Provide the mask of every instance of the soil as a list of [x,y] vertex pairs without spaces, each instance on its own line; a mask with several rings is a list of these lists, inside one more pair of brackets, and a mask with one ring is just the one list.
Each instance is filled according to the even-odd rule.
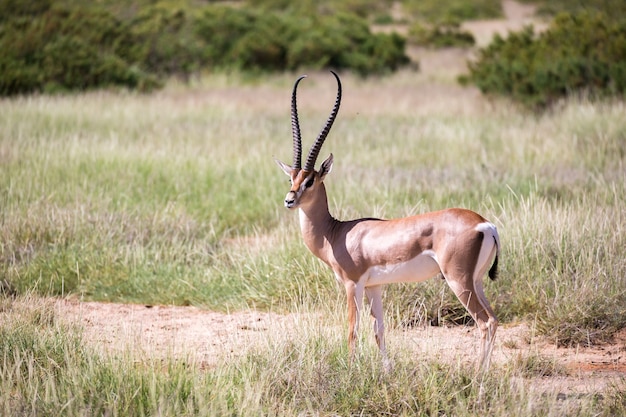
[[477,45],[481,47],[485,46],[490,43],[495,33],[505,37],[510,32],[518,31],[531,24],[538,31],[544,30],[547,26],[546,22],[537,18],[535,15],[536,6],[531,4],[525,4],[510,0],[505,0],[502,2],[504,15],[504,19],[482,20],[471,21],[463,23],[462,28],[470,32],[474,35]]
[[[297,326],[306,320],[324,326],[324,313],[310,314],[300,313],[282,314],[254,311],[223,313],[203,310],[195,307],[159,306],[88,302],[66,299],[56,301],[56,308],[60,316],[80,325],[84,330],[85,339],[95,348],[113,354],[129,351],[147,355],[156,359],[170,357],[192,360],[199,368],[211,368],[224,361],[238,357],[252,350],[275,343],[277,338],[297,338]],[[600,393],[611,387],[622,386],[626,380],[626,331],[618,334],[613,343],[594,347],[558,348],[541,337],[534,337],[527,324],[499,326],[492,358],[493,367],[531,356],[542,358],[540,368],[533,373],[533,387],[563,398]],[[406,329],[393,329],[386,332],[390,353],[408,348],[414,353],[415,362],[429,356],[443,361],[475,364],[479,345],[479,331],[470,326],[436,327],[429,326]]]

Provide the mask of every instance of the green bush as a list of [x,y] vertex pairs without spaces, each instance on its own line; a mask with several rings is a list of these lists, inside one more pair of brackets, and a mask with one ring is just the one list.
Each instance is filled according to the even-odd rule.
[[[330,66],[340,69],[342,68],[351,69],[362,75],[374,73],[382,73],[395,70],[404,65],[408,64],[409,60],[404,51],[405,47],[405,39],[397,34],[372,34],[366,21],[350,14],[337,14],[332,18],[317,23],[326,25],[324,29],[330,48],[334,53],[329,54]],[[305,38],[309,35],[305,32],[300,35]]]
[[[404,50],[404,39],[398,35],[375,34],[370,31],[367,21],[355,14],[337,13],[331,16],[313,12],[308,18],[296,12],[264,12],[260,9],[237,8],[229,6],[207,5],[199,9],[183,2],[138,3],[136,10],[123,9],[115,0],[104,5],[78,6],[52,5],[46,0],[14,6],[14,0],[0,0],[0,9],[8,13],[0,23],[0,95],[13,95],[37,91],[54,92],[112,86],[120,86],[148,90],[159,86],[166,77],[177,76],[186,79],[192,74],[208,70],[273,71],[294,70],[302,67],[348,69],[363,75],[392,71],[409,62]],[[364,0],[350,3],[354,8],[368,3]]]
[[210,66],[220,68],[235,68],[241,70],[295,70],[302,67],[315,68],[331,67],[337,69],[350,69],[364,75],[395,70],[409,61],[404,51],[405,39],[398,35],[375,34],[370,31],[367,21],[354,15],[341,13],[331,16],[310,15],[306,17],[290,14],[268,14],[250,10],[241,10],[223,6],[207,8],[196,21],[196,33],[208,47],[205,52],[206,59]]
[[431,27],[418,23],[414,24],[410,29],[409,34],[409,41],[414,44],[418,45],[438,48],[453,47],[472,47],[475,43],[475,37],[469,32],[462,30],[459,22],[455,20],[450,21],[437,24]]
[[37,16],[17,17],[4,22],[0,30],[0,48],[3,52],[0,57],[0,95],[11,95],[39,91],[52,91],[81,89],[112,85],[123,85],[135,88],[150,88],[157,85],[156,79],[125,60],[122,46],[134,42],[125,25],[109,13],[103,10],[76,8],[71,10],[63,8],[52,8]]
[[194,31],[196,36],[203,41],[206,46],[202,52],[205,62],[212,67],[220,67],[225,66],[227,59],[225,58],[235,46],[239,39],[252,30],[258,17],[254,14],[244,9],[238,10],[228,7],[217,6],[205,8],[194,22]]
[[298,1],[286,0],[246,0],[246,6],[252,9],[258,10],[264,13],[270,12],[273,13],[277,12],[282,13],[286,12],[293,15],[304,16],[320,15],[328,17],[340,13],[345,13],[352,14],[365,19],[372,19],[388,11],[393,4],[393,0],[344,0],[340,1],[332,0],[302,0]]
[[503,13],[500,0],[475,0],[471,1],[463,0],[406,0],[403,2],[406,10],[416,17],[429,22],[434,22],[445,21],[451,19],[463,21],[465,20],[494,18],[501,17]]
[[50,9],[52,5],[52,0],[0,0],[0,23],[10,20],[16,17],[28,17],[30,18],[41,15]]
[[523,0],[526,2],[538,5],[537,14],[544,15],[555,16],[562,12],[575,13],[594,11],[604,13],[608,19],[621,19],[626,17],[626,3],[622,0],[588,0],[584,1],[578,0]]
[[[348,69],[363,75],[392,71],[409,62],[404,50],[405,40],[400,35],[372,34],[366,20],[354,14],[337,13],[332,15],[314,14],[305,17],[297,13],[265,13],[259,9],[247,9],[215,5],[197,6],[190,3],[161,1],[138,6],[137,10],[113,13],[114,5],[102,6],[51,6],[45,1],[26,2],[12,10],[14,0],[0,0],[0,10],[10,11],[0,22],[0,95],[12,95],[40,91],[50,92],[116,86],[148,90],[159,86],[165,78],[172,76],[187,78],[192,74],[208,70],[275,71],[294,70],[302,67]],[[355,0],[354,5],[365,4]]]
[[489,46],[479,51],[478,59],[469,65],[470,73],[460,81],[475,83],[483,93],[507,96],[530,106],[542,108],[572,93],[585,92],[593,96],[620,95],[626,93],[626,22],[616,23],[609,20],[600,14],[582,13],[584,14],[562,14],[557,17],[546,32],[536,36],[530,26],[519,32],[510,34],[506,39],[497,36]]
[[292,31],[289,23],[278,17],[272,14],[264,16],[259,15],[255,22],[255,24],[241,35],[225,57],[227,61],[226,64],[245,70],[281,70],[285,68],[288,44],[284,33]]
[[192,29],[192,19],[189,15],[190,11],[183,7],[176,5],[172,7],[163,3],[158,3],[141,9],[129,23],[132,40],[127,55],[133,62],[139,63],[150,72],[162,76],[175,75],[185,78],[191,73],[197,71],[203,64],[201,53],[205,45],[198,41]]

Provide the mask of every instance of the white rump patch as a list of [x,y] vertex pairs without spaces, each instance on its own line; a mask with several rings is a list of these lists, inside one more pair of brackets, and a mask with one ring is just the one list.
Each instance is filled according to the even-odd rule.
[[499,237],[496,226],[493,224],[489,222],[482,222],[484,223],[479,223],[475,228],[475,230],[484,233],[485,237],[486,238],[491,236],[494,239],[497,246],[500,247],[500,242]]
[[489,222],[484,222],[477,225],[475,229],[476,230],[483,233],[484,237],[478,259],[477,266],[478,271],[482,270],[483,274],[479,274],[482,276],[488,267],[492,262],[500,246],[499,236],[495,225]]

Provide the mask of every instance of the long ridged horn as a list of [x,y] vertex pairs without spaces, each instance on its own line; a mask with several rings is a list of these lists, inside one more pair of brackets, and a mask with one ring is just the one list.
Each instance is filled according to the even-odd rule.
[[337,80],[338,88],[336,100],[330,115],[324,126],[310,150],[305,164],[304,171],[311,172],[313,171],[318,155],[325,140],[330,130],[339,110],[342,93],[342,86],[339,77],[332,69],[331,72]]
[[294,85],[292,94],[291,111],[291,117],[293,137],[293,164],[292,168],[298,170],[301,168],[301,161],[302,149],[300,128],[299,123],[297,110],[297,106],[296,93],[299,82],[307,76],[303,75],[298,78]]

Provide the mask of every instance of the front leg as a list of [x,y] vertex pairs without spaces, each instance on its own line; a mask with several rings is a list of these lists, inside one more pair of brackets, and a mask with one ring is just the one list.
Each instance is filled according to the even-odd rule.
[[358,336],[360,314],[362,303],[364,290],[363,286],[349,280],[344,283],[346,289],[349,329],[348,340],[350,355],[350,360],[353,361],[356,350],[356,344]]

